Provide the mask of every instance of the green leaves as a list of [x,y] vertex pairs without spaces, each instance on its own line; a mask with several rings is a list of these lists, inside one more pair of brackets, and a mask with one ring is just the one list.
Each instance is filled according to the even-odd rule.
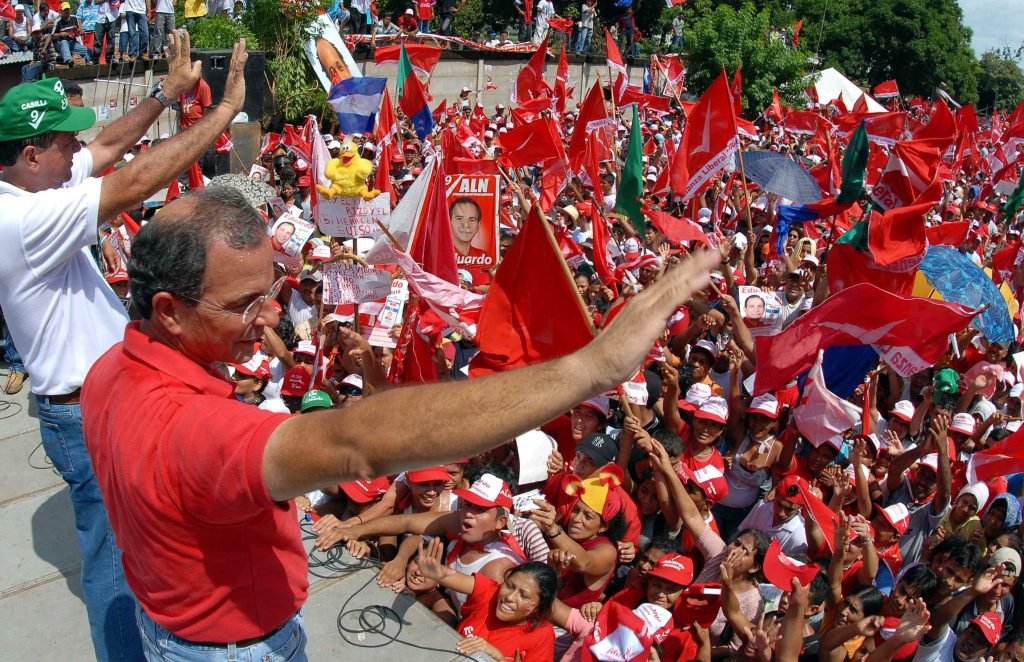
[[208,17],[196,23],[194,27],[190,28],[191,44],[193,48],[202,49],[231,49],[242,38],[246,38],[248,47],[254,49],[259,48],[256,37],[246,26],[223,15],[217,15]]

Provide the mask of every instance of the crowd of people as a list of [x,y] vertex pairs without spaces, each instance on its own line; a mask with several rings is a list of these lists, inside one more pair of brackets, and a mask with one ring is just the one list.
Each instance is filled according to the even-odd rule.
[[[1024,608],[1019,610],[1024,460],[988,480],[976,480],[977,459],[1021,428],[1020,320],[1016,310],[1024,285],[1015,137],[1024,113],[994,114],[973,128],[962,122],[935,180],[941,199],[914,217],[1004,287],[1016,337],[1005,342],[988,341],[980,324],[953,334],[942,358],[910,375],[876,355],[844,399],[862,414],[825,439],[800,422],[809,385],[801,379],[756,395],[752,378],[766,361],[759,338],[791,329],[842,289],[830,276],[830,251],[883,216],[872,210],[871,191],[895,147],[877,144],[854,212],[783,225],[785,196],[744,181],[732,160],[689,200],[664,184],[687,127],[683,105],[641,109],[634,125],[611,91],[604,97],[611,157],[553,187],[556,165],[501,169],[500,256],[506,256],[538,207],[573,265],[568,271],[598,338],[575,354],[492,377],[465,379],[479,341],[467,325],[447,326],[429,336],[432,388],[400,384],[402,338],[419,332],[412,300],[391,334],[399,348],[371,344],[352,309],[324,304],[324,263],[362,263],[368,244],[314,232],[295,265],[272,264],[297,227],[266,228],[283,210],[315,223],[313,144],[269,140],[249,186],[178,178],[212,145],[242,106],[244,53],[236,49],[223,101],[205,100],[179,133],[148,145],[141,140],[160,111],[200,88],[171,18],[168,35],[169,76],[142,104],[84,146],[75,137],[95,120],[59,79],[19,85],[0,99],[0,226],[12,240],[2,249],[9,394],[29,383],[39,404],[43,447],[72,488],[93,641],[99,659],[201,659],[238,652],[303,656],[306,558],[297,521],[309,514],[320,550],[342,545],[355,557],[377,559],[379,586],[410,595],[459,633],[458,652],[505,660],[1024,660]],[[332,159],[352,152],[372,162],[399,204],[429,166],[447,161],[442,146],[468,161],[499,161],[512,147],[501,138],[523,122],[520,107],[477,107],[467,87],[424,137],[399,111],[399,134],[387,147],[379,135],[319,135]],[[846,171],[842,136],[791,131],[782,115],[758,117],[756,134],[740,136],[740,151],[775,151],[813,173],[827,197]],[[638,229],[620,204],[633,140],[642,140],[642,201],[672,217]],[[480,210],[449,208],[452,251],[468,252]],[[459,269],[459,286],[487,300],[501,262]],[[567,150],[582,109],[549,107],[537,116],[552,120]],[[946,106],[917,100],[907,114],[907,133],[937,121]],[[195,190],[157,210],[141,203],[167,185]],[[810,100],[800,111],[837,121],[846,111],[829,100]],[[146,53],[142,12],[129,24],[129,55]],[[523,434],[546,440],[551,448],[528,466]],[[50,39],[67,37],[68,8],[54,18]]]

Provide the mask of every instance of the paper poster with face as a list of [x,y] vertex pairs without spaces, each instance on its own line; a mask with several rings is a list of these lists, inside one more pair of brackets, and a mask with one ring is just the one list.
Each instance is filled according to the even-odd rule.
[[354,59],[342,40],[336,26],[327,14],[320,14],[307,30],[309,38],[304,47],[309,62],[325,90],[329,93],[334,85],[345,79],[362,76]]
[[302,249],[308,241],[314,230],[314,225],[305,221],[298,217],[286,212],[273,221],[268,228],[268,234],[271,240],[274,261],[281,263],[288,267],[298,267],[302,262]]
[[499,175],[452,175],[446,177],[446,190],[452,234],[458,269],[479,270],[492,268],[497,264],[498,250]]
[[401,322],[403,310],[409,296],[409,289],[408,282],[404,279],[393,279],[391,292],[385,299],[381,310],[376,317],[368,337],[369,344],[373,346],[393,348],[397,347],[397,339],[391,335],[394,327]]
[[754,336],[765,335],[775,335],[781,331],[781,312],[782,304],[777,293],[750,286],[739,286],[738,288],[740,310],[746,325]]

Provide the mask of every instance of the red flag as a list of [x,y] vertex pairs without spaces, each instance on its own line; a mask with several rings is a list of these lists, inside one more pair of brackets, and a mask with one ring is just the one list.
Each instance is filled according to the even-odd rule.
[[445,114],[447,107],[447,99],[443,99],[440,104],[439,103],[431,113],[435,124],[440,124],[442,119]]
[[375,128],[375,137],[378,147],[378,154],[381,160],[390,160],[395,154],[400,153],[403,148],[393,105],[390,96],[389,91],[385,88]]
[[810,111],[791,111],[785,115],[783,126],[784,130],[791,133],[812,135],[817,133],[822,126],[826,131],[830,131],[835,128],[833,124],[816,112]]
[[764,113],[764,117],[769,118],[773,118],[780,122],[783,118],[782,109],[780,99],[777,88],[773,88],[773,99],[771,103]]
[[759,136],[756,125],[754,123],[740,117],[736,117],[736,125],[738,134],[749,139],[750,140],[755,141],[759,140]]
[[374,175],[374,179],[373,188],[389,195],[393,205],[397,203],[397,196],[391,182],[390,168],[391,160],[389,153],[385,150],[380,156]]
[[668,629],[672,623],[670,613],[662,608],[647,602],[637,608],[643,617],[623,604],[615,601],[609,601],[601,609],[596,618],[593,629],[585,637],[580,657],[581,662],[596,662],[610,660],[626,662],[645,662],[650,659],[650,652],[657,637],[663,629]]
[[[992,279],[998,285],[1011,279],[1017,266],[1024,258],[1024,244],[1018,239],[1012,243],[1006,248],[996,253],[992,257]],[[966,221],[962,224],[967,225]]]
[[[439,60],[443,49],[433,46],[405,43],[405,49],[411,64],[418,77],[426,79],[431,75],[432,70]],[[401,44],[378,46],[374,52],[374,64],[394,63],[396,67],[400,59]]]
[[14,5],[6,1],[0,2],[0,19],[11,20],[16,20],[16,11]]
[[[878,224],[872,220],[869,224],[869,247],[876,265],[884,267],[893,267],[905,260],[911,261],[915,267],[924,256],[927,245],[924,217],[941,198],[943,193],[942,183],[936,179],[914,202],[911,206],[894,208],[886,211]],[[902,269],[911,268],[910,264],[905,263]]]
[[852,111],[859,113],[865,113],[869,112],[869,108],[867,102],[866,94],[862,93],[855,103]]
[[961,107],[957,112],[955,116],[956,124],[959,130],[964,133],[979,133],[980,129],[975,109],[973,104],[969,104]]
[[687,241],[696,241],[707,247],[711,246],[710,241],[699,225],[686,218],[676,219],[669,214],[645,205],[641,210],[644,214],[666,238],[671,244],[678,245]]
[[734,112],[738,115],[742,113],[742,82],[741,69],[739,66],[735,71],[730,88],[734,106]]
[[952,247],[957,247],[964,242],[970,229],[970,224],[965,221],[959,222],[945,223],[931,227],[926,230],[926,234],[929,245],[944,245]]
[[607,65],[611,70],[619,73],[628,79],[628,73],[621,54],[617,46],[608,29],[605,27],[606,43],[606,59]]
[[557,30],[569,34],[572,32],[573,24],[573,20],[570,18],[554,16],[548,19],[548,23],[551,29]]
[[615,266],[608,252],[608,245],[611,239],[606,220],[598,209],[592,219],[592,241],[593,245],[592,252],[595,270],[603,283],[610,284],[614,281],[614,272]]
[[890,80],[879,84],[879,85],[874,88],[873,93],[876,99],[883,99],[899,97],[900,93],[897,84],[895,80]]
[[270,132],[265,134],[261,143],[260,152],[261,157],[271,154],[280,144],[283,138],[282,134]]
[[519,73],[513,86],[511,96],[512,102],[518,104],[536,97],[543,96],[545,85],[543,76],[545,67],[545,59],[547,52],[548,36],[546,36],[539,48],[531,57],[527,64]]
[[801,18],[794,26],[793,40],[793,44],[794,48],[799,47],[799,40],[800,34],[804,20]]
[[1024,471],[1024,427],[986,449],[976,452],[972,456],[968,464],[967,475],[969,482],[987,481],[996,478]]
[[535,120],[524,125],[514,128],[498,137],[497,142],[502,147],[502,153],[499,158],[500,164],[507,168],[514,168],[546,162],[559,157],[560,151],[557,142],[557,130],[552,119],[549,117]]
[[285,132],[282,138],[281,143],[301,158],[308,162],[311,162],[311,146],[292,125],[286,123],[284,127]]
[[883,345],[905,348],[923,362],[934,363],[944,354],[948,346],[948,335],[964,329],[977,313],[961,305],[938,300],[898,296],[872,285],[862,283],[847,288],[835,294],[799,318],[779,335],[756,337],[758,366],[754,395],[784,388],[797,375],[813,366],[817,350],[835,345]]
[[164,204],[168,204],[173,200],[178,198],[181,194],[179,181],[177,177],[172,180],[168,186]]
[[574,171],[579,171],[583,166],[587,153],[587,139],[592,135],[596,135],[597,142],[604,146],[602,152],[607,154],[606,158],[612,158],[611,152],[607,150],[607,146],[612,144],[612,133],[614,129],[614,122],[608,116],[604,100],[603,90],[599,81],[596,81],[583,101],[569,144],[567,152],[570,166]]
[[566,56],[566,45],[563,43],[556,72],[556,76],[553,94],[556,113],[560,116],[564,115],[566,102],[566,87],[568,79],[568,64]]
[[683,197],[687,201],[710,180],[712,176],[727,164],[738,147],[736,123],[727,81],[724,70],[702,96],[688,117],[679,148],[671,165],[670,179],[672,190]]
[[475,377],[533,364],[565,355],[586,345],[594,337],[591,322],[549,227],[535,204],[521,230],[499,266],[484,302],[477,331],[477,341],[480,351],[470,362],[470,375]]
[[907,114],[903,112],[879,113],[858,113],[848,112],[836,118],[836,126],[841,137],[845,137],[852,134],[860,125],[863,120],[870,141],[891,147],[902,138],[906,123]]
[[430,343],[419,331],[420,310],[418,305],[414,305],[410,302],[409,311],[403,324],[393,355],[388,375],[388,382],[396,385],[416,383],[432,383],[437,381],[437,368],[433,358],[434,350]]
[[564,226],[559,226],[553,229],[553,233],[562,255],[570,269],[576,269],[585,259],[585,254],[583,250]]
[[939,99],[934,106],[928,123],[913,132],[913,140],[936,139],[942,143],[941,150],[954,142],[957,134],[956,120],[943,99]]
[[901,272],[879,268],[874,262],[869,252],[858,250],[855,246],[844,243],[836,243],[829,250],[827,262],[830,291],[834,293],[861,283],[868,283],[886,291],[903,296],[911,296],[915,278],[916,270]]
[[871,193],[871,197],[884,210],[911,205],[936,178],[941,160],[940,152],[927,141],[905,141],[896,144],[886,167]]
[[459,283],[445,187],[445,173],[443,163],[437,160],[422,212],[422,217],[409,254],[422,266],[424,270],[452,283]]
[[1012,126],[1019,123],[1024,122],[1024,100],[1022,100],[1011,114],[1006,118],[1006,126]]
[[134,238],[136,234],[140,231],[141,225],[134,220],[127,212],[121,212],[120,216],[128,233],[130,238]]

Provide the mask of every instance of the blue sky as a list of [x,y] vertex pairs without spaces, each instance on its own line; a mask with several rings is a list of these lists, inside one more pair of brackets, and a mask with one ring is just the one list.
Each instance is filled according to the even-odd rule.
[[1004,43],[1016,48],[1024,43],[1024,0],[957,0],[963,11],[965,24],[974,30],[972,45],[977,55],[991,48],[1002,46]]

